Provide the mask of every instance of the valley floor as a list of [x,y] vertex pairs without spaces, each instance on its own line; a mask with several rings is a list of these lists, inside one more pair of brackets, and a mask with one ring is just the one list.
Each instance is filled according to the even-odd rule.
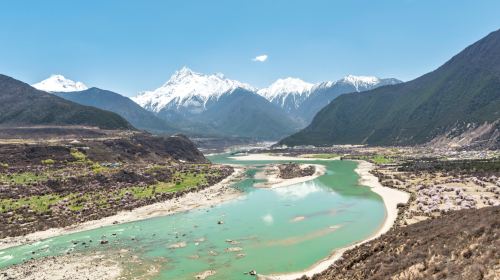
[[[500,261],[498,237],[500,230],[498,222],[500,199],[500,165],[497,151],[443,152],[421,150],[414,148],[372,148],[344,146],[329,149],[295,150],[280,151],[280,155],[264,154],[251,154],[237,157],[241,160],[307,160],[317,158],[329,159],[334,158],[357,160],[359,164],[356,170],[360,177],[360,185],[368,186],[382,197],[387,211],[385,222],[377,232],[367,240],[333,252],[331,256],[319,262],[309,270],[285,275],[259,275],[259,279],[403,279],[497,279],[500,274]],[[238,196],[238,192],[227,186],[234,180],[238,180],[244,169],[235,168],[233,174],[211,187],[163,202],[141,207],[99,220],[87,222],[74,227],[38,232],[28,236],[5,239],[0,246],[7,247],[58,235],[102,226],[169,214],[205,206],[213,205]],[[0,273],[0,277],[24,275],[29,280],[29,266],[50,267],[68,263],[71,269],[71,256],[65,256],[61,259],[47,258],[15,266]],[[321,175],[325,171],[317,167],[312,175],[284,179],[281,170],[288,170],[282,165],[275,165],[266,173],[259,176],[276,184],[291,184],[307,178]],[[118,265],[116,270],[110,270],[109,275],[96,274],[97,278],[116,279],[114,271],[120,275],[125,274]],[[202,276],[210,279],[210,272]],[[81,271],[85,271],[86,267],[77,267]],[[93,273],[101,273],[98,267]],[[101,256],[101,252],[96,252],[95,256]],[[116,255],[127,255],[126,251]],[[110,263],[115,259],[108,256]],[[308,166],[302,165],[296,171]]]

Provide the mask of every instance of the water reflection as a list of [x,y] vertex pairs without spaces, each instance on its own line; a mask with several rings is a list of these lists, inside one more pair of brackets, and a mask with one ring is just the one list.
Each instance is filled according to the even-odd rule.
[[294,201],[303,199],[310,195],[321,191],[321,185],[313,181],[308,181],[310,182],[305,182],[285,187],[273,188],[272,191],[278,195],[280,199],[285,200]]

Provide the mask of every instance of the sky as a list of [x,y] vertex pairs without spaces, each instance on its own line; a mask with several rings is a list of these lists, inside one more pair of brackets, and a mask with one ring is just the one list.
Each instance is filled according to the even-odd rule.
[[31,84],[47,78],[50,74],[61,74],[71,79],[129,96],[161,86],[178,69],[185,66],[202,73],[223,73],[229,78],[248,83],[256,87],[265,87],[278,78],[297,77],[309,82],[336,80],[348,74],[398,78],[407,81],[433,70],[464,48],[500,27],[500,0],[365,0],[324,1],[320,0],[295,1],[291,0],[231,0],[180,0],[176,1],[78,0],[67,1],[17,0],[0,2],[0,73],[7,75]]

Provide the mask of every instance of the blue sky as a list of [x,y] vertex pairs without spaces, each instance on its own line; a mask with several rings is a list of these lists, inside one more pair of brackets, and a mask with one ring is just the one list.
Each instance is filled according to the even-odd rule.
[[[347,74],[372,75],[409,80],[434,69],[468,45],[500,27],[500,0],[410,0],[376,1],[372,0],[318,1],[311,0],[303,1],[284,0],[250,1],[185,0],[173,1],[78,0],[66,1],[0,1],[0,72],[32,84],[54,74],[63,74],[69,78],[131,96],[142,90],[154,89],[164,83],[175,70],[185,65],[196,71],[206,73],[222,72],[228,77],[262,87],[281,77],[298,77],[310,82],[338,79]],[[263,62],[253,61],[254,57],[265,54],[269,57]]]

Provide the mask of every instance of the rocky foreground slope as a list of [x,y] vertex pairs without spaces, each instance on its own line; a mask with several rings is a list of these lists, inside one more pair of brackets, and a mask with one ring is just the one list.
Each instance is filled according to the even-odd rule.
[[233,171],[231,167],[211,165],[189,139],[181,135],[164,138],[142,133],[114,133],[95,131],[97,136],[70,140],[65,138],[6,140],[0,140],[0,238],[23,235],[28,233],[51,228],[62,227],[90,220],[94,220],[113,215],[122,210],[128,210],[177,197],[187,193],[211,186],[225,178]]
[[499,279],[500,273],[500,213],[500,206],[477,209],[473,209],[450,212],[437,219],[428,220],[392,230],[381,237],[344,253],[343,258],[337,262],[326,271],[311,278],[312,280],[355,279],[465,279],[469,280],[480,279]]

